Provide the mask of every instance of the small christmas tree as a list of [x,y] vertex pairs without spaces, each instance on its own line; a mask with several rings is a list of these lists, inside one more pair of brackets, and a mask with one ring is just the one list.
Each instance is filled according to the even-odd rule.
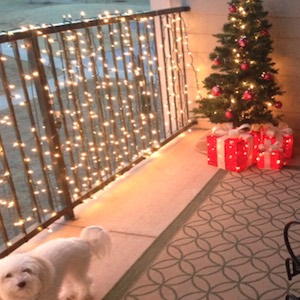
[[244,123],[264,123],[269,122],[275,125],[282,116],[273,116],[272,108],[282,108],[282,103],[274,98],[277,95],[282,95],[283,93],[276,83],[275,76],[279,71],[273,68],[275,64],[270,57],[273,50],[269,30],[271,26],[266,18],[268,13],[263,10],[262,0],[232,0],[229,4],[229,10],[228,21],[223,28],[224,33],[214,35],[222,46],[216,46],[210,57],[213,63],[212,68],[218,71],[205,78],[204,82],[204,86],[208,91],[208,97],[195,101],[200,105],[193,110],[196,116],[208,118],[213,123],[233,122],[235,127]]

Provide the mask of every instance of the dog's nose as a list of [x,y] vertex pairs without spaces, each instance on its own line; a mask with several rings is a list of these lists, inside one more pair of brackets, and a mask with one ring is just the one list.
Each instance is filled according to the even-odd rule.
[[22,281],[17,284],[18,286],[18,287],[22,288],[26,286],[26,281]]

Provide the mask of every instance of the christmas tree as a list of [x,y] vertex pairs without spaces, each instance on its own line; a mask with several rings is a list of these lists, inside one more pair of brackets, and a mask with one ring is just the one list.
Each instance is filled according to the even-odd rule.
[[196,101],[199,105],[193,111],[196,116],[209,118],[212,123],[232,122],[234,126],[238,126],[244,123],[265,123],[269,122],[276,125],[281,116],[273,116],[274,107],[278,109],[282,107],[282,102],[275,99],[275,96],[283,94],[276,82],[275,77],[279,70],[274,69],[275,64],[270,56],[273,51],[269,30],[271,26],[267,19],[268,13],[263,10],[262,0],[232,0],[229,4],[229,8],[228,23],[224,24],[222,33],[214,35],[218,40],[220,46],[216,46],[210,57],[213,64],[211,68],[217,71],[204,79],[204,86],[208,91],[208,96]]

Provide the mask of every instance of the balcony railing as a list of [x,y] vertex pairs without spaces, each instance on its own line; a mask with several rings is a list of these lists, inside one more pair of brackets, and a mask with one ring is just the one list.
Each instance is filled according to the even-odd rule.
[[186,71],[189,55],[182,12],[189,11],[188,6],[172,9],[142,12],[137,14],[103,15],[93,19],[65,20],[62,24],[37,26],[4,33],[0,36],[0,252],[3,257],[62,216],[70,219],[74,218],[74,207],[184,130],[191,124],[188,104]]

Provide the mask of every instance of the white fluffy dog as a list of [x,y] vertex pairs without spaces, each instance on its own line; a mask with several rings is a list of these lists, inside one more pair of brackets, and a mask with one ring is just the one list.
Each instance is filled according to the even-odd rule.
[[93,255],[100,259],[104,255],[109,251],[111,244],[109,234],[102,228],[97,226],[85,227],[81,232],[80,237],[64,238],[55,239],[39,246],[30,252],[10,255],[0,260],[0,300],[58,300],[63,282],[67,279],[69,294],[63,299],[93,299],[90,288],[92,282],[88,275],[88,271],[91,259]]

